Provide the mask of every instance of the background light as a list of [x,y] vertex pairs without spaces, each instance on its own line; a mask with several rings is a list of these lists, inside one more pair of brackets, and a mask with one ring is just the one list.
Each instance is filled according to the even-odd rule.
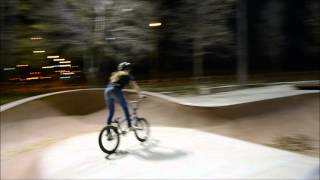
[[32,37],[29,39],[34,40],[41,40],[43,38],[41,37]]
[[29,77],[31,78],[26,78],[26,80],[36,80],[40,78],[38,77]]
[[42,69],[48,69],[55,68],[53,66],[43,66]]
[[16,67],[28,67],[30,65],[26,64],[20,64],[16,65]]
[[5,71],[15,70],[17,68],[3,68],[4,72]]
[[49,59],[59,58],[59,56],[47,56],[48,60]]
[[59,58],[61,59],[53,59],[53,61],[64,61],[66,59],[63,58]]
[[45,53],[47,51],[43,50],[36,50],[38,51],[33,51],[33,53]]
[[156,22],[154,23],[149,23],[149,27],[157,27],[162,25],[162,23],[160,22]]
[[63,65],[57,65],[57,67],[71,67],[71,65],[70,64],[67,64]]
[[59,63],[63,64],[70,63],[72,62],[70,61],[60,61]]

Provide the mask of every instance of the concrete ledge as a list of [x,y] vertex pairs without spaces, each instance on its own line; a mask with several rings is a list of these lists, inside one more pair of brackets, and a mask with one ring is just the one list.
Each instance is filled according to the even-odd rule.
[[[296,85],[297,87],[301,86],[302,88],[298,88],[298,89],[307,90],[320,90],[320,81],[318,80],[312,80],[308,81],[299,81],[285,82],[265,83],[255,83],[240,85],[231,85],[215,87],[207,87],[199,88],[199,94],[204,95],[216,93],[226,92],[230,91],[243,89],[248,88],[253,88],[270,86],[283,85]],[[304,88],[302,87],[309,87],[312,85],[313,88]],[[318,87],[316,88],[313,87]]]
[[[147,95],[152,96],[166,100],[175,103],[188,106],[207,107],[218,107],[227,106],[246,103],[254,102],[271,99],[280,98],[299,95],[306,94],[315,93],[319,93],[319,90],[297,90],[291,85],[281,85],[277,86],[273,82],[274,86],[269,85],[265,87],[243,89],[236,85],[232,86],[225,86],[214,88],[210,88],[205,91],[213,91],[218,92],[215,94],[203,95],[199,95],[184,97],[174,97],[166,95],[159,93],[143,91],[143,93]],[[0,113],[6,110],[22,104],[28,102],[38,99],[54,95],[72,92],[81,91],[99,90],[103,91],[105,88],[92,88],[88,89],[79,89],[63,91],[54,92],[30,97],[2,105],[0,107]],[[123,91],[131,93],[136,91],[126,89]],[[297,82],[287,82],[290,84],[294,84]],[[225,92],[227,90],[230,92]],[[220,91],[224,91],[219,93]]]

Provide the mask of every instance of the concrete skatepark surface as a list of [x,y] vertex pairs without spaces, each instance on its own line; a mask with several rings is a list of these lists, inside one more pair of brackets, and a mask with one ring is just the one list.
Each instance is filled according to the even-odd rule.
[[[107,161],[103,158],[105,155],[96,145],[96,140],[99,133],[93,133],[71,138],[64,141],[52,147],[43,154],[38,165],[41,173],[40,177],[46,179],[85,179],[106,178],[110,179],[133,178],[144,178],[151,179],[158,178],[169,179],[190,178],[194,179],[201,178],[221,178],[226,179],[235,178],[257,178],[284,179],[303,178],[303,174],[308,174],[310,170],[316,169],[317,163],[313,158],[264,147],[221,136],[190,129],[178,128],[154,127],[152,139],[142,145],[131,135],[129,134],[124,138],[120,148],[122,152],[112,155],[106,157]],[[250,156],[246,155],[248,151],[252,152]],[[265,165],[259,165],[262,160]],[[79,149],[84,143],[85,147]]]
[[[184,176],[178,173],[170,175],[177,178],[198,177],[215,177],[219,178],[228,177],[234,172],[233,178],[246,178],[262,177],[271,178],[280,177],[299,178],[318,167],[319,161],[319,94],[307,94],[301,95],[221,107],[196,107],[181,105],[158,97],[150,96],[141,104],[140,115],[147,118],[155,131],[155,137],[151,136],[155,141],[160,141],[161,146],[174,148],[178,149],[181,155],[179,161],[167,158],[166,162],[174,166],[195,160],[186,155],[199,152],[203,158],[210,158],[206,165],[199,157],[199,168],[206,168],[210,165],[218,169],[222,167],[225,172],[219,171],[215,174],[209,174],[205,171],[193,171],[185,167],[185,171],[191,173]],[[105,170],[100,163],[107,163],[114,172],[121,171],[122,175],[113,174],[108,177],[151,177],[147,174],[138,176],[136,172],[130,168],[145,162],[131,154],[140,152],[128,150],[129,155],[122,157],[118,160],[108,161],[103,153],[99,151],[97,141],[91,142],[95,135],[104,125],[106,113],[102,90],[92,90],[88,91],[75,91],[54,95],[33,100],[1,112],[1,179],[26,178],[37,179],[41,178],[68,177],[68,175],[56,170],[56,163],[70,162],[75,159],[73,169],[68,165],[65,171],[70,171],[69,177],[80,168],[85,169],[81,172],[87,172],[87,177],[93,174],[104,176],[99,170]],[[298,134],[304,135],[311,138],[314,151],[307,152],[303,155],[254,144],[272,144],[275,137],[293,136]],[[230,151],[226,148],[235,143],[218,144],[218,139],[228,137],[234,142],[241,142],[237,149],[240,154],[234,156],[238,161],[210,155],[215,153],[226,151],[227,155]],[[235,167],[240,167],[241,156],[245,159],[253,158],[257,160],[262,157],[270,158],[269,164],[261,161],[255,161],[256,171],[237,173]],[[179,144],[180,140],[172,141],[168,138],[162,138],[163,134],[174,134],[174,132],[181,133],[188,132],[195,135],[194,137],[189,134],[176,137],[186,140],[185,136],[200,139],[198,146],[189,146],[196,140],[188,141],[190,143]],[[272,173],[266,173],[258,170],[265,167],[279,167],[278,171],[267,171]],[[156,175],[164,170],[156,167],[149,171]],[[119,148],[127,149],[131,144],[124,141]],[[80,142],[85,142],[80,148],[69,144]],[[95,167],[94,160],[80,158],[100,158]],[[58,154],[71,147],[73,152]],[[117,107],[117,115],[122,115],[122,111]],[[96,143],[96,148],[86,145],[91,143]],[[247,151],[241,150],[242,146],[249,147]],[[172,127],[181,128],[172,132]],[[218,166],[221,162],[225,162],[224,166]],[[79,156],[82,152],[88,156]],[[160,155],[157,159],[166,158]],[[128,93],[129,99],[134,97]],[[143,147],[137,143],[138,149]],[[148,161],[155,161],[151,157]],[[248,163],[243,166],[249,168]],[[50,154],[59,155],[50,157]],[[82,166],[76,164],[81,162]]]

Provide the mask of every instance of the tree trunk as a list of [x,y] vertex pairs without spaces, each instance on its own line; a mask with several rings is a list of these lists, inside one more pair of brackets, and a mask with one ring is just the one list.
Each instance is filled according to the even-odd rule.
[[238,28],[238,32],[237,37],[238,41],[237,43],[238,48],[237,69],[237,75],[238,83],[242,85],[247,83],[248,75],[248,40],[247,19],[247,0],[238,0],[237,20]]
[[201,45],[198,37],[195,37],[193,43],[193,76],[196,78],[203,76],[203,58],[202,54],[203,54]]

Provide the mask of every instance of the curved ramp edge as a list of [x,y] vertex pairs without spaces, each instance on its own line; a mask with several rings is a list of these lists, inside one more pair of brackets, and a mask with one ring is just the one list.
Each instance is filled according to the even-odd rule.
[[[198,96],[183,98],[179,98],[166,95],[160,93],[144,91],[142,92],[143,94],[166,100],[174,103],[186,106],[201,107],[223,107],[249,103],[267,100],[296,96],[305,94],[309,94],[320,93],[320,91],[316,90],[310,91],[291,91],[293,89],[288,88],[283,91],[288,90],[290,92],[283,94],[270,95],[266,96],[263,93],[260,97],[246,98],[245,99],[237,97],[238,101],[233,99],[234,94],[222,94],[217,96],[217,97],[209,95],[210,96]],[[68,93],[72,92],[87,91],[103,91],[105,88],[90,88],[86,89],[76,89],[72,90],[60,91],[49,93],[39,95],[26,98],[2,105],[0,107],[0,112],[7,110],[22,104],[46,97],[52,96],[54,95]],[[133,93],[136,91],[128,89],[124,89],[125,92]],[[220,97],[227,97],[232,96],[229,98],[223,99]],[[247,94],[243,96],[248,96]]]

